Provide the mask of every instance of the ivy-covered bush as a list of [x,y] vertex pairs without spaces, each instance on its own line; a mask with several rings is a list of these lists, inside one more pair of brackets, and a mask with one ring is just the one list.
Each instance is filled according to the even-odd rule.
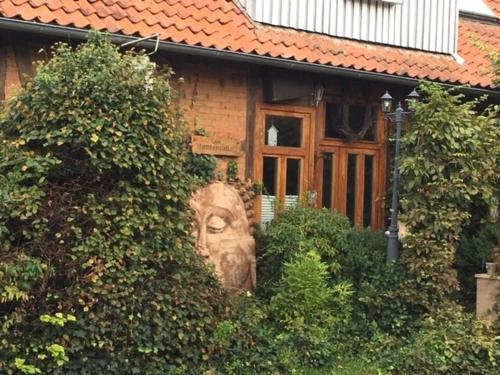
[[475,112],[478,101],[464,101],[463,95],[457,95],[434,84],[421,84],[420,90],[424,97],[423,101],[412,104],[415,113],[411,126],[406,129],[402,140],[401,163],[402,221],[406,224],[408,232],[404,239],[402,257],[410,275],[407,285],[402,295],[420,305],[424,312],[436,309],[449,302],[451,297],[459,286],[454,261],[462,230],[470,221],[473,202],[481,201],[490,204],[494,195],[498,196],[500,183],[500,128],[497,121],[498,110],[490,107],[482,113]]
[[416,331],[407,339],[403,339],[404,343],[399,350],[394,350],[391,354],[386,353],[384,360],[393,374],[451,375],[458,374],[483,375],[491,375],[498,374],[500,355],[500,339],[490,325],[479,321],[471,314],[464,313],[459,309],[443,309],[432,312],[433,314],[425,317]]
[[402,264],[395,262],[387,264],[385,260],[387,249],[387,238],[384,233],[365,229],[352,228],[348,235],[348,244],[339,255],[340,273],[344,279],[348,280],[352,283],[354,292],[352,298],[353,309],[349,332],[349,339],[352,350],[358,354],[366,350],[370,351],[371,342],[375,336],[384,336],[384,340],[396,340],[409,332],[416,317],[411,305],[399,297],[399,291],[407,277],[406,269]]
[[89,374],[145,374],[198,373],[215,352],[212,333],[226,312],[223,293],[214,277],[205,268],[193,250],[187,201],[191,193],[190,178],[185,171],[187,139],[182,118],[172,104],[172,91],[169,85],[170,70],[158,75],[145,57],[131,53],[122,54],[103,37],[93,34],[88,42],[73,49],[63,44],[56,45],[50,62],[39,65],[37,75],[27,82],[1,113],[0,124],[0,315],[0,373]]

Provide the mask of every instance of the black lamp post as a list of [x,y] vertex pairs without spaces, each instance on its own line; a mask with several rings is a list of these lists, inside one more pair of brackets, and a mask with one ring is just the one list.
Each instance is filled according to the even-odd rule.
[[[398,226],[399,192],[399,168],[400,146],[401,128],[404,118],[412,112],[405,112],[399,101],[395,111],[391,112],[393,99],[387,91],[381,98],[381,102],[382,110],[386,118],[396,123],[396,137],[395,154],[392,187],[391,216],[388,237],[387,258],[387,262],[393,261],[399,259]],[[415,89],[407,96],[408,100],[418,100],[419,96]]]

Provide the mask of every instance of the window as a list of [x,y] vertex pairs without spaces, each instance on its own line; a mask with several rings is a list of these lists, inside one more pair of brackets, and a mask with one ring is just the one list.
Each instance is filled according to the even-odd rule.
[[262,181],[263,189],[258,206],[258,211],[260,222],[264,226],[273,219],[275,211],[280,208],[295,206],[305,191],[309,168],[311,143],[310,136],[310,112],[296,111],[293,106],[290,110],[262,109],[256,127],[256,144],[255,177],[256,181]]

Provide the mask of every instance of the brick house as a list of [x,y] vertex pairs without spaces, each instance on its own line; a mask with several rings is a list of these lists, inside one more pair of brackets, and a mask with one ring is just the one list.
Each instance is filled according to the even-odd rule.
[[168,63],[185,82],[180,87],[180,104],[192,129],[203,128],[210,134],[204,145],[193,145],[207,148],[220,157],[220,166],[223,170],[228,160],[236,160],[239,166],[239,177],[263,183],[265,190],[256,206],[258,220],[267,221],[273,214],[269,203],[277,198],[286,204],[293,203],[299,195],[313,191],[318,206],[333,208],[345,213],[357,225],[384,228],[384,203],[387,185],[389,125],[379,110],[379,97],[388,89],[396,98],[403,98],[421,80],[435,81],[447,86],[467,86],[460,89],[471,97],[487,94],[491,102],[499,102],[500,93],[493,83],[490,62],[485,49],[498,52],[500,45],[500,1],[424,0],[140,0],[0,0],[0,100],[10,97],[26,76],[33,74],[32,62],[47,55],[39,50],[56,41],[81,41],[91,28],[108,32],[113,41],[120,44],[137,40],[135,45],[150,51],[158,50],[152,57],[157,63]]

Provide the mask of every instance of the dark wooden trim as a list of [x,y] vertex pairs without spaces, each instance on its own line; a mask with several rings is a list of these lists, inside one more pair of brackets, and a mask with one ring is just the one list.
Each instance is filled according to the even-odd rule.
[[7,70],[7,52],[6,43],[4,38],[3,38],[1,39],[0,40],[0,105],[5,99],[6,80]]
[[28,45],[23,44],[23,45],[14,43],[13,46],[14,54],[16,61],[18,69],[18,73],[22,84],[25,84],[26,80],[32,77],[34,73],[33,62],[33,54],[32,47]]
[[257,94],[260,81],[258,74],[252,70],[247,73],[246,81],[247,87],[247,116],[246,131],[245,156],[245,177],[251,179],[253,174],[254,166],[254,159],[255,159],[253,151],[255,147],[255,129],[257,116],[256,115]]

